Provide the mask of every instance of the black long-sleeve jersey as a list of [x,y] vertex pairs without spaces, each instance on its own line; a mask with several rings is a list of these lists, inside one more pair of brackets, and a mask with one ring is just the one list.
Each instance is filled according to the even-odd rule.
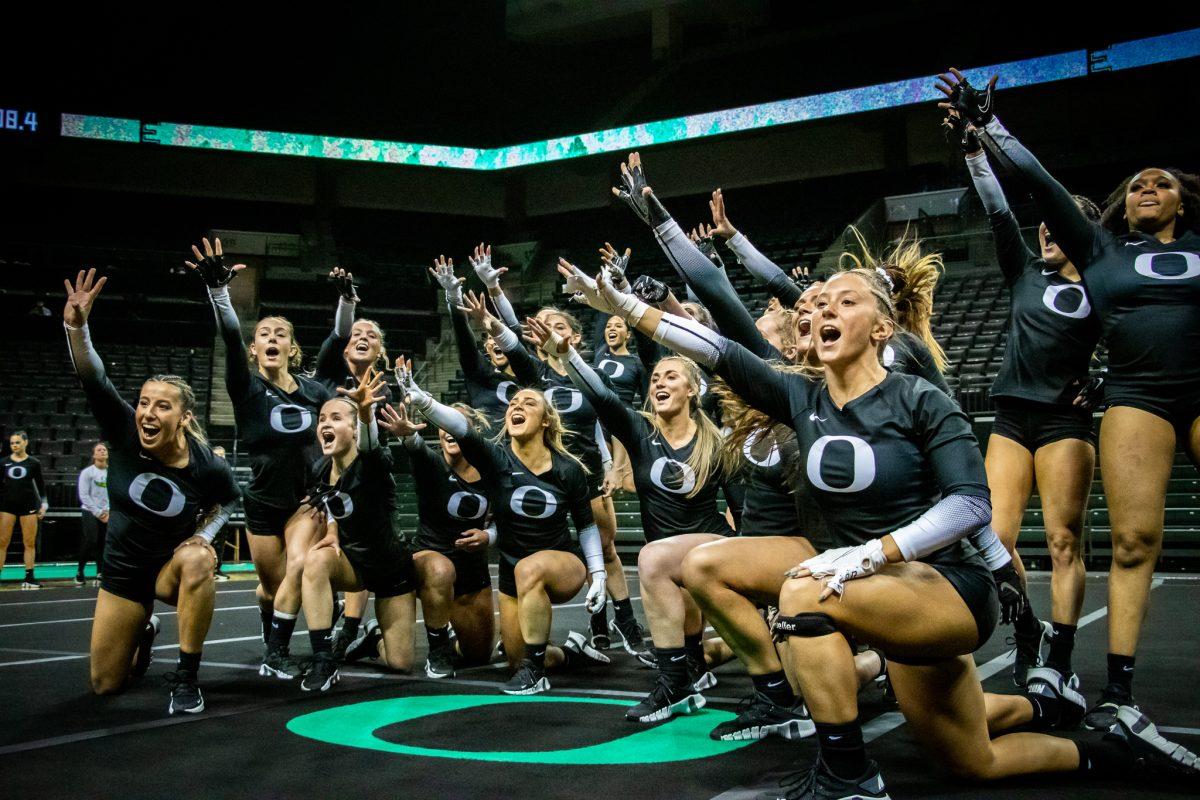
[[356,459],[331,483],[332,458],[324,455],[310,468],[308,496],[322,497],[324,508],[337,523],[340,547],[355,568],[361,571],[377,570],[380,566],[395,563],[403,558],[407,547],[395,526],[396,488],[392,472],[392,458],[386,445],[367,450],[360,450]]
[[428,549],[445,554],[456,553],[454,544],[468,529],[485,527],[490,509],[490,505],[482,479],[472,482],[464,480],[448,465],[440,452],[417,437],[405,441],[405,448],[411,459],[418,500],[419,528],[414,541],[414,550]]
[[641,359],[635,354],[620,355],[611,353],[606,347],[597,350],[593,359],[593,366],[607,377],[618,395],[626,404],[633,405],[645,399],[648,381],[648,373]]
[[1007,343],[1002,364],[991,389],[992,396],[1015,397],[1045,403],[1071,403],[1080,386],[1088,377],[1090,359],[1100,337],[1100,321],[1092,312],[1089,297],[1082,283],[1069,280],[1052,268],[1026,245],[1014,215],[1007,208],[992,214],[991,221],[999,263],[1010,291],[1011,301]]
[[932,354],[925,342],[918,336],[902,328],[897,327],[892,338],[884,348],[882,359],[883,365],[891,371],[923,378],[950,397],[951,392],[944,377],[937,367]]
[[519,387],[515,378],[507,373],[497,369],[480,351],[463,312],[451,308],[450,312],[457,350],[470,405],[485,415],[494,427],[502,427],[509,402]]
[[47,494],[40,462],[36,457],[28,456],[19,462],[10,455],[0,461],[0,478],[3,482],[0,492],[5,507],[35,509],[40,507]]

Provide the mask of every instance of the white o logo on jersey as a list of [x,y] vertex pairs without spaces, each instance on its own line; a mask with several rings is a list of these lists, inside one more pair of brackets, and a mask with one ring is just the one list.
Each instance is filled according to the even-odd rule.
[[[810,481],[815,487],[824,491],[839,493],[852,493],[862,491],[872,484],[876,473],[876,467],[874,453],[867,442],[858,437],[834,435],[820,437],[810,449],[807,461],[807,474]],[[843,487],[833,487],[825,482],[821,474],[821,467],[824,453],[828,444],[835,441],[849,442],[853,450],[853,477],[850,485]]]
[[[310,410],[294,404],[282,404],[272,408],[270,416],[270,425],[275,431],[288,434],[301,432],[307,430],[312,424],[313,418]],[[288,413],[293,424],[285,424],[284,413]],[[298,424],[294,423],[298,418]]]
[[[573,388],[564,386],[555,386],[545,390],[544,394],[548,402],[550,402],[560,414],[566,414],[574,412],[580,409],[583,403],[583,398],[582,393]],[[566,392],[569,399],[565,407],[556,402],[554,398],[561,392]]]
[[[453,518],[466,521],[481,519],[486,514],[488,506],[487,498],[475,493],[463,491],[457,491],[449,499],[447,503],[447,513]],[[467,506],[467,511],[462,510],[465,502]],[[474,503],[473,511],[471,504]]]
[[496,386],[496,395],[499,401],[503,404],[508,404],[511,400],[511,394],[516,390],[516,385],[514,381],[503,381]]
[[15,480],[23,479],[28,473],[27,469],[25,467],[17,465],[11,465],[8,467],[7,474],[8,478]]
[[742,448],[743,454],[747,461],[761,468],[769,468],[778,465],[781,459],[781,455],[777,442],[773,442],[769,451],[764,459],[757,459],[753,454],[753,449],[758,443],[763,433],[763,430],[755,430],[747,437]]
[[[1134,268],[1137,273],[1147,277],[1163,280],[1181,280],[1200,276],[1200,255],[1189,252],[1166,252],[1162,253],[1143,253],[1136,257],[1134,264]],[[1155,271],[1153,265],[1154,258],[1163,256],[1181,256],[1185,262],[1185,269],[1182,273],[1175,275],[1162,274]]]
[[[692,491],[696,484],[696,477],[694,472],[688,464],[661,455],[653,464],[650,473],[650,480],[659,488],[671,493],[686,495]],[[674,474],[667,475],[676,486],[668,486],[663,476],[668,467],[673,468]]]
[[340,491],[336,491],[331,493],[323,499],[322,504],[329,515],[335,519],[344,519],[352,515],[355,508],[352,498],[346,493]]
[[884,347],[882,358],[882,365],[886,367],[891,367],[894,363],[896,354],[893,346],[889,344]]
[[[1071,284],[1053,285],[1048,286],[1043,295],[1042,300],[1045,306],[1055,313],[1069,318],[1082,319],[1087,317],[1092,311],[1085,290],[1079,284],[1069,283]],[[1069,290],[1076,290],[1079,294],[1079,306],[1073,311],[1068,311],[1057,307],[1056,302],[1058,295]]]
[[[553,515],[557,507],[557,501],[554,496],[539,487],[526,485],[519,488],[513,493],[510,499],[510,507],[512,511],[520,516],[531,519],[545,519]],[[540,513],[529,513],[525,510],[526,498],[531,494],[542,498],[544,506]]]
[[[137,505],[147,511],[161,517],[169,518],[178,516],[184,509],[186,502],[186,498],[183,493],[175,483],[166,477],[152,473],[141,473],[131,482],[128,493],[131,500]],[[157,484],[163,486],[169,494],[164,507],[155,508],[147,504],[145,496],[148,489]],[[155,493],[160,493],[165,490],[159,487]],[[160,501],[155,505],[164,506]]]
[[[621,377],[625,372],[625,366],[621,363],[607,358],[601,360],[597,367],[614,379]],[[607,368],[611,365],[612,369]]]
[[704,377],[700,377],[699,384],[699,397],[702,397],[706,395],[708,391],[708,384]]

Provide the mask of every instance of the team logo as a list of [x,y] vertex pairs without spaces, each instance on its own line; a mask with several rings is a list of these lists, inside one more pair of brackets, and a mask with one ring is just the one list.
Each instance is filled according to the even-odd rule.
[[557,500],[553,495],[538,486],[526,485],[518,488],[512,495],[510,499],[510,507],[512,511],[520,516],[530,519],[545,519],[553,515],[557,507]]
[[[813,445],[808,452],[806,470],[809,481],[817,488],[823,491],[835,493],[850,493],[859,492],[870,486],[876,474],[875,456],[869,444],[859,437],[836,435],[821,436]],[[845,485],[835,486],[828,483],[823,474],[823,461],[828,446],[836,442],[845,442],[851,446],[851,460],[849,466],[849,482]],[[834,466],[839,476],[845,478],[847,464],[840,459]]]
[[12,480],[20,480],[26,477],[28,471],[26,467],[14,464],[8,466],[6,473],[8,478]]
[[168,518],[176,517],[185,510],[186,498],[181,489],[170,479],[154,473],[141,473],[130,484],[128,493],[131,500],[141,508],[157,516]]
[[884,347],[882,358],[882,363],[885,368],[890,368],[895,362],[896,354],[893,346],[889,344]]
[[[1200,255],[1190,252],[1165,252],[1161,253],[1143,253],[1137,256],[1134,262],[1134,269],[1138,274],[1148,277],[1161,280],[1182,280],[1200,276]],[[1156,271],[1154,262],[1156,258],[1167,258],[1167,263],[1178,269],[1178,260],[1172,257],[1183,258],[1183,269],[1177,275]]]
[[577,411],[582,407],[583,401],[582,393],[572,387],[562,386],[555,386],[545,390],[544,394],[548,402],[561,414],[567,414]]
[[472,492],[456,491],[449,499],[447,503],[447,513],[456,520],[471,521],[483,518],[487,512],[488,502],[484,496]]
[[269,422],[272,429],[278,432],[288,434],[303,432],[311,427],[313,420],[312,412],[308,409],[294,404],[283,404],[272,407]]
[[[1074,283],[1051,285],[1046,288],[1042,298],[1043,304],[1050,310],[1059,315],[1076,319],[1086,318],[1091,312],[1090,303],[1083,287]],[[1074,310],[1060,308],[1059,303],[1059,296],[1063,294],[1073,294],[1078,293],[1078,304]]]
[[780,464],[781,456],[777,441],[773,441],[769,450],[763,458],[756,458],[754,450],[765,432],[757,429],[747,436],[742,448],[743,454],[747,461],[760,468],[770,468]]
[[621,362],[606,358],[599,361],[598,368],[603,371],[611,378],[616,379],[622,376],[626,370],[625,366]]
[[674,494],[688,494],[693,490],[696,484],[696,477],[694,472],[688,464],[661,455],[653,464],[650,471],[650,480],[659,488]]
[[510,401],[517,388],[515,381],[507,380],[499,383],[496,388],[496,397],[502,404],[507,405]]

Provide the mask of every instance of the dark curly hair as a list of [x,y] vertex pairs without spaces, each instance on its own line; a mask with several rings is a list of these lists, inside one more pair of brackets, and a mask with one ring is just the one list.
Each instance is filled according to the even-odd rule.
[[[1177,237],[1188,231],[1200,233],[1200,176],[1174,168],[1165,168],[1163,171],[1173,176],[1178,182],[1180,186],[1182,213],[1175,226],[1175,233]],[[1130,232],[1128,222],[1124,219],[1125,199],[1129,185],[1140,171],[1123,180],[1104,202],[1100,221],[1100,225],[1116,235],[1124,235]]]

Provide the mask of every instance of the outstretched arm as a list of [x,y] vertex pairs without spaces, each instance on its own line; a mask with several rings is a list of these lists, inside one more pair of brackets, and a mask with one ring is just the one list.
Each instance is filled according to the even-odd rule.
[[240,264],[227,267],[224,262],[222,247],[219,238],[215,240],[215,247],[205,237],[202,241],[204,252],[193,244],[192,249],[196,262],[185,261],[186,265],[201,277],[207,287],[216,319],[217,327],[227,352],[226,365],[226,385],[228,393],[235,403],[249,391],[251,375],[245,355],[246,347],[241,335],[240,324],[228,292],[228,285],[246,265]]
[[731,223],[727,215],[722,190],[718,188],[712,194],[712,198],[709,203],[713,221],[714,232],[724,237],[740,263],[754,276],[767,287],[769,292],[784,306],[789,308],[795,305],[802,293],[802,289],[796,285],[780,267],[763,254],[740,232]]
[[113,440],[136,435],[134,428],[134,410],[120,395],[107,376],[103,362],[93,347],[87,322],[96,299],[107,281],[106,277],[96,278],[96,271],[93,267],[85,273],[80,269],[73,284],[64,278],[67,295],[63,315],[64,324],[70,356],[94,415],[106,439]]
[[482,295],[477,295],[473,292],[467,292],[460,310],[474,319],[479,326],[493,337],[496,343],[508,357],[510,366],[518,382],[524,386],[534,386],[540,377],[538,361],[526,351],[512,327],[505,325],[488,311]]
[[492,266],[492,247],[481,242],[476,246],[470,259],[471,264],[479,278],[484,284],[502,322],[510,328],[519,326],[519,322],[509,300],[500,285],[500,277],[508,271],[507,267],[497,269]]
[[339,293],[339,297],[333,329],[322,344],[316,359],[314,376],[319,380],[332,384],[340,383],[347,371],[344,355],[344,351],[352,332],[356,307],[359,300],[353,280],[352,274],[339,267],[334,267],[329,274]]

